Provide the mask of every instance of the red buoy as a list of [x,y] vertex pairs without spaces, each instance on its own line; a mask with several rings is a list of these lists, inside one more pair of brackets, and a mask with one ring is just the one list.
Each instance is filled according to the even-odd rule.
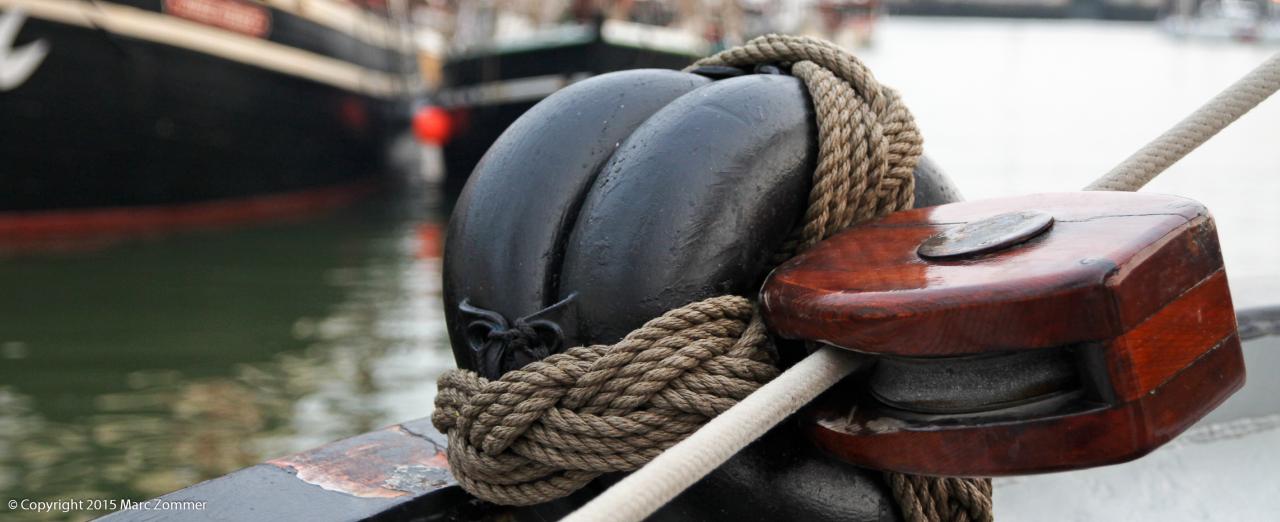
[[432,145],[441,146],[449,140],[452,129],[452,123],[451,118],[447,111],[439,107],[433,106],[427,106],[418,110],[414,115],[412,125],[416,137],[424,143]]

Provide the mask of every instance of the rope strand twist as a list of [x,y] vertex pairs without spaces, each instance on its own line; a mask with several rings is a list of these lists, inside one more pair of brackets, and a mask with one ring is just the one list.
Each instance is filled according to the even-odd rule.
[[672,310],[633,331],[617,344],[571,348],[491,381],[465,370],[448,371],[441,379],[432,423],[449,437],[448,455],[453,473],[466,490],[485,500],[508,505],[536,504],[567,495],[603,473],[635,470],[777,375],[763,322],[748,299],[722,295]]
[[1276,53],[1159,136],[1139,149],[1111,170],[1084,189],[1092,191],[1137,191],[1182,158],[1272,95],[1280,89],[1280,53]]
[[784,248],[784,254],[788,257],[851,225],[913,206],[914,170],[923,150],[923,141],[912,116],[895,91],[880,84],[865,65],[850,53],[829,42],[806,37],[770,34],[695,62],[694,67],[705,65],[745,66],[766,63],[790,64],[792,74],[803,81],[813,100],[818,127],[819,157],[813,178],[807,209],[801,225]]

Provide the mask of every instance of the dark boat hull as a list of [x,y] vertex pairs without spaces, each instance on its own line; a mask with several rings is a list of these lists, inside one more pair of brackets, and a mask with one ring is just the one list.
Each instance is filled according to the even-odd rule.
[[[211,39],[185,47],[139,35],[113,32],[108,25],[94,27],[68,23],[34,10],[28,12],[12,45],[15,50],[43,41],[49,52],[24,82],[0,94],[0,162],[0,229],[11,233],[74,230],[77,220],[100,230],[104,211],[141,210],[125,222],[155,214],[161,219],[188,206],[232,202],[227,211],[244,206],[240,201],[263,196],[288,196],[296,207],[312,200],[321,206],[343,200],[333,194],[345,188],[362,193],[390,170],[385,160],[388,144],[407,123],[408,101],[403,93],[380,95],[353,91],[258,63],[248,63],[205,52],[200,46],[252,43],[272,52],[297,52],[317,62],[351,65],[354,70],[374,70],[393,77],[403,75],[397,51],[358,44],[351,37],[288,13],[253,6],[270,14],[271,34],[253,38],[212,27],[194,35]],[[158,27],[172,19],[178,30],[188,30],[193,22],[164,14],[162,2],[135,2],[134,6],[110,4],[115,11]]]
[[590,41],[532,49],[479,54],[452,60],[444,65],[445,86],[440,93],[440,102],[451,111],[456,126],[452,137],[444,148],[446,179],[451,189],[459,190],[484,153],[514,121],[548,95],[558,89],[591,76],[613,71],[653,68],[679,70],[697,59],[696,55],[610,43],[598,36]]

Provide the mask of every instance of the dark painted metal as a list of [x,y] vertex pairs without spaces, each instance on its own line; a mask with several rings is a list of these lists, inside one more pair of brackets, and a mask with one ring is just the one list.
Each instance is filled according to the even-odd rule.
[[989,218],[960,225],[941,232],[925,240],[918,249],[918,253],[921,257],[929,259],[964,259],[1009,248],[1033,238],[1047,231],[1053,224],[1053,217],[1047,213],[1031,210],[1000,214]]
[[1073,353],[1065,349],[1048,349],[984,355],[932,358],[881,357],[869,381],[869,392],[887,406],[915,412],[938,414],[968,413],[1001,409],[1040,400],[1052,395],[1078,390],[1080,382],[1077,372],[1077,362]]

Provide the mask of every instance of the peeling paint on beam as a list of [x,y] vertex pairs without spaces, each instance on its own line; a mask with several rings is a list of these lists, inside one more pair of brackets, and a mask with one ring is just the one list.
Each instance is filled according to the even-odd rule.
[[328,490],[363,498],[392,498],[421,495],[456,484],[449,470],[447,459],[442,447],[430,438],[417,435],[399,424],[382,430],[366,433],[292,455],[268,461],[269,464],[295,473],[300,480]]
[[[193,521],[218,520],[310,520],[319,522],[373,520],[434,520],[479,518],[484,509],[457,486],[449,471],[445,455],[446,439],[431,427],[428,419],[420,419],[346,439],[306,451],[253,466],[164,495],[161,499],[172,501],[203,501],[208,509],[198,511],[166,512],[162,513],[164,520]],[[154,520],[159,513],[139,510],[113,512],[102,519],[112,522]]]

